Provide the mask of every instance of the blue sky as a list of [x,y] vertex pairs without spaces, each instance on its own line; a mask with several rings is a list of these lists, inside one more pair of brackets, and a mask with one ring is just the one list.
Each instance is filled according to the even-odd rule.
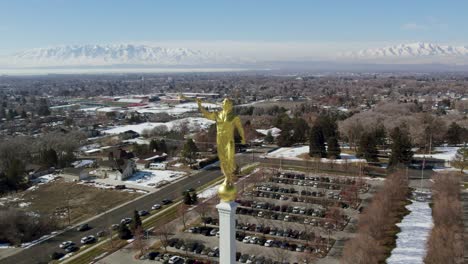
[[0,55],[29,48],[71,44],[99,44],[129,42],[163,42],[178,46],[219,42],[222,45],[245,43],[295,43],[299,45],[315,45],[344,47],[348,45],[361,47],[383,43],[396,43],[421,41],[460,45],[468,45],[468,1],[361,1],[357,0],[329,1],[282,1],[268,0],[206,1],[200,0],[140,1],[96,0],[92,1],[38,0],[23,1],[19,0],[0,0]]

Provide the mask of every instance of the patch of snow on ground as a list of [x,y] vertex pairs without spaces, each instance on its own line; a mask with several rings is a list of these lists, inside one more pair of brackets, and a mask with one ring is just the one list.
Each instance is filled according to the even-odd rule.
[[7,243],[0,243],[0,249],[9,248],[13,248],[15,247],[11,246],[11,244]]
[[114,189],[115,187],[113,185],[99,182],[89,181],[81,181],[77,183],[88,186],[93,187],[100,189]]
[[36,240],[30,242],[22,243],[21,246],[23,248],[28,248],[37,244],[41,243],[41,242],[46,240],[55,235],[53,234],[48,234],[50,235],[45,235]]
[[273,137],[278,137],[280,135],[281,129],[274,127],[273,128],[267,129],[258,129],[256,130],[257,132],[266,136],[270,132]]
[[208,199],[216,195],[217,193],[217,191],[220,185],[217,185],[210,188],[206,189],[197,195],[198,198],[204,198]]
[[415,154],[414,157],[418,157],[422,158],[425,157],[439,159],[447,161],[451,161],[455,156],[459,148],[460,147],[452,147],[444,146],[442,147],[435,147],[433,152],[436,152],[433,154]]
[[430,231],[433,227],[433,223],[431,209],[428,202],[413,201],[413,203],[405,207],[411,212],[408,215],[404,217],[401,223],[397,224],[401,229],[400,233],[397,234],[396,248],[392,250],[391,255],[387,260],[387,264],[405,264],[409,263],[414,264],[423,263],[423,260],[426,254],[426,244]]
[[46,175],[40,176],[35,179],[31,180],[33,183],[38,184],[44,184],[52,181],[59,177],[53,174],[48,174]]
[[176,180],[186,175],[184,172],[173,171],[169,170],[142,170],[137,172],[131,177],[125,180],[124,182],[135,185],[150,187],[154,187],[159,183],[163,181],[171,182]]
[[70,165],[74,166],[74,168],[79,168],[87,166],[92,164],[95,162],[92,160],[78,160],[74,162]]
[[21,208],[27,207],[31,205],[31,202],[21,202],[23,203],[19,203],[18,206]]
[[[302,146],[298,147],[286,147],[280,148],[266,155],[266,157],[288,159],[301,160],[303,159],[298,157],[298,156],[309,153],[309,146]],[[329,163],[333,162],[339,164],[349,162],[366,162],[366,159],[359,159],[354,155],[343,153],[340,155],[342,159],[335,159],[337,160],[332,159],[322,158],[320,161],[324,163]]]

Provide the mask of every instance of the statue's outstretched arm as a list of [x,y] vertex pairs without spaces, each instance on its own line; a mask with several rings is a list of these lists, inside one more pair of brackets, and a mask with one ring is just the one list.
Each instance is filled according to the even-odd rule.
[[242,125],[241,120],[239,116],[236,116],[234,120],[234,124],[241,138],[241,144],[246,144],[246,142],[244,130]]
[[199,111],[202,113],[204,117],[210,120],[216,121],[216,112],[210,112],[203,107],[201,99],[197,98],[196,100],[197,102]]

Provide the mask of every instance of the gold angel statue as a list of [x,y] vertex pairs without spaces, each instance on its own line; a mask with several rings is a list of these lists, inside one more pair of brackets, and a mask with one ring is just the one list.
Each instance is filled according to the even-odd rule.
[[235,200],[237,191],[234,182],[234,178],[236,169],[235,156],[235,152],[234,131],[237,129],[242,141],[240,142],[245,145],[245,137],[243,128],[239,117],[233,113],[233,104],[232,100],[225,98],[223,101],[221,111],[211,112],[205,109],[202,105],[201,99],[197,98],[198,108],[205,118],[215,121],[217,126],[217,135],[216,139],[217,147],[217,152],[220,162],[220,166],[225,178],[224,182],[221,185],[218,190],[218,195],[222,201],[231,201]]

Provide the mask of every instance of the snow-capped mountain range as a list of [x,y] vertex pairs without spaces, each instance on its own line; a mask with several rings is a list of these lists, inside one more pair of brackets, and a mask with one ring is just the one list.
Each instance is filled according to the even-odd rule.
[[151,65],[164,66],[187,65],[198,65],[234,63],[238,62],[235,59],[212,52],[205,52],[184,48],[171,48],[157,47],[146,45],[122,44],[118,45],[78,45],[31,49],[14,54],[7,59],[11,64],[21,66],[100,66],[123,65]]
[[419,43],[401,44],[380,48],[366,49],[354,52],[348,52],[342,53],[340,57],[358,59],[390,59],[394,60],[399,59],[403,59],[406,61],[409,59],[414,59],[418,62],[418,59],[440,59],[444,61],[447,59],[455,59],[468,60],[468,46],[462,46],[440,45],[431,43],[417,42]]
[[[468,65],[468,46],[456,46],[417,42],[419,43],[401,44],[380,48],[374,48],[357,51],[344,51],[328,58],[313,59],[314,57],[305,57],[284,58],[280,60],[275,60],[275,53],[273,52],[270,60],[255,59],[255,53],[250,57],[230,56],[206,49],[201,50],[186,48],[172,48],[139,44],[91,45],[74,45],[32,49],[16,53],[9,56],[0,57],[0,69],[31,68],[83,68],[121,66],[129,66],[135,69],[145,67],[179,67],[206,68],[240,67],[254,69],[285,69],[292,66],[307,68],[312,64],[318,69],[328,63],[352,65],[350,64],[406,64],[410,65],[423,64]],[[287,46],[276,52],[288,53]],[[260,50],[261,46],[255,48]]]

